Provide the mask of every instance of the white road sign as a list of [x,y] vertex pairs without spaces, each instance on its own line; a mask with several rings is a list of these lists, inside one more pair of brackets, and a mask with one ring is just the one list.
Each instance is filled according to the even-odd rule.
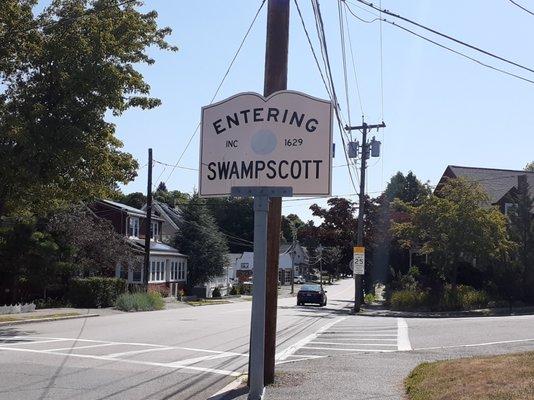
[[364,275],[365,273],[365,248],[363,247],[354,247],[353,258],[353,271],[354,275]]
[[330,101],[315,98],[305,94],[293,91],[279,91],[266,98],[256,93],[248,92],[235,95],[225,100],[202,108],[199,191],[201,196],[220,196],[229,195],[233,186],[252,186],[293,187],[293,196],[321,195],[331,195],[332,136],[332,107]]

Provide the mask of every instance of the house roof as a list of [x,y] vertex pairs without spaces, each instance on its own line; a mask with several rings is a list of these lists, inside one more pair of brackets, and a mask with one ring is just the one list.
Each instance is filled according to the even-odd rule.
[[497,203],[513,188],[517,188],[518,182],[518,176],[527,175],[527,181],[530,187],[530,194],[534,196],[534,172],[519,170],[514,170],[487,168],[459,166],[449,164],[436,188],[436,189],[443,185],[447,177],[457,178],[462,177],[480,184],[486,192],[489,198],[491,204]]
[[[146,212],[142,210],[133,207],[117,202],[106,199],[103,199],[99,201],[107,205],[121,210],[129,215],[140,217],[146,217]],[[161,221],[163,220],[157,216],[156,217],[153,213],[152,219],[155,219]]]
[[[187,256],[181,253],[175,248],[164,243],[158,242],[150,241],[150,250],[151,254],[161,254],[176,255],[180,256],[187,257]],[[137,247],[141,247],[144,253],[145,239],[128,239]]]
[[[160,215],[162,219],[169,223],[174,229],[179,230],[178,226],[182,219],[181,212],[180,208],[174,208],[165,203],[154,200],[153,205],[154,210]],[[142,209],[146,211],[146,203]]]

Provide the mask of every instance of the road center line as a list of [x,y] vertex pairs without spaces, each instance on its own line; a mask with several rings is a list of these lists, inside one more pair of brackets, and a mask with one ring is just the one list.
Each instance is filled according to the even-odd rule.
[[52,349],[46,349],[42,351],[47,352],[65,351],[72,350],[85,349],[99,347],[109,346],[113,346],[116,344],[112,343],[102,343],[104,344],[88,345],[89,346],[68,347]]

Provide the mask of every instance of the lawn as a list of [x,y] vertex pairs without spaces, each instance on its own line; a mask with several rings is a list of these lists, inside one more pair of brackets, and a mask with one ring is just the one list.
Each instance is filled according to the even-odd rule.
[[424,363],[415,368],[405,381],[408,400],[534,400],[534,352],[507,355],[488,357],[472,358]]

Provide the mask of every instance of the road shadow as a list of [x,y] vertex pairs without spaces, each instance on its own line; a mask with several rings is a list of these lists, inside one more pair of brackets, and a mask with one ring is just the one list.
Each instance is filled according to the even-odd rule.
[[325,318],[333,318],[340,315],[346,315],[350,313],[351,307],[337,308],[331,308],[327,306],[323,307],[316,305],[294,306],[279,306],[280,309],[294,310],[308,314],[318,317]]
[[32,330],[21,329],[16,326],[5,326],[0,328],[0,344],[24,342],[29,341],[23,337],[25,336],[32,335],[36,333],[36,331]]
[[236,399],[247,394],[248,394],[249,391],[247,386],[241,386],[239,387],[220,394],[208,398],[207,400],[231,400]]

